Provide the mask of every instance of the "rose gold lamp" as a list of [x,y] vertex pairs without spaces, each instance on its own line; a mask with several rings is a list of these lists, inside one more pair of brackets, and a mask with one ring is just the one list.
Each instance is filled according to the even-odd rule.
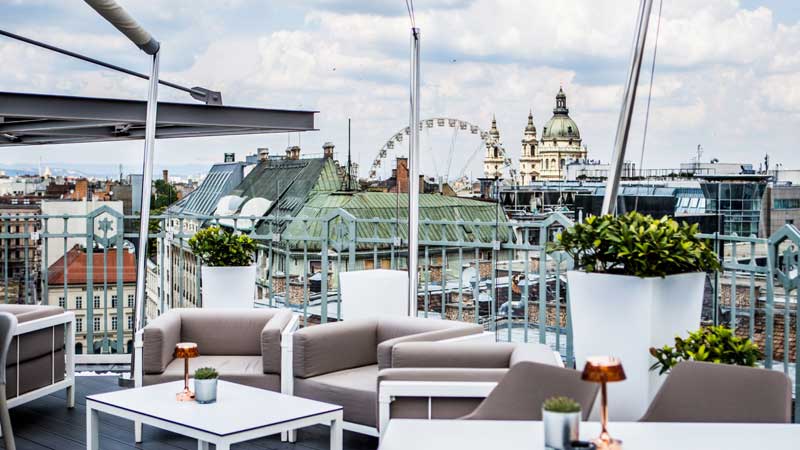
[[195,395],[189,388],[189,359],[194,358],[199,356],[198,345],[195,343],[183,342],[185,343],[178,343],[175,349],[174,358],[184,358],[184,382],[185,382],[183,391],[176,394],[176,399],[179,401],[190,401],[194,400]]
[[593,442],[597,449],[616,449],[621,448],[621,441],[611,437],[607,431],[608,415],[607,390],[606,384],[609,382],[625,381],[626,377],[621,363],[618,358],[610,357],[588,357],[581,377],[585,381],[601,383],[601,421],[602,427],[601,434]]

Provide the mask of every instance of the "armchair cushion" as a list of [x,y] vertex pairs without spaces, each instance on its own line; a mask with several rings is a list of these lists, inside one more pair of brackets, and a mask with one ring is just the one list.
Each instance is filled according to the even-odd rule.
[[201,355],[239,355],[262,356],[262,332],[265,326],[276,313],[274,309],[220,309],[212,311],[201,309],[181,309],[180,338],[182,342],[193,342],[197,343]]
[[395,345],[392,352],[392,368],[494,368],[507,369],[510,365],[510,358],[517,344],[506,343],[431,342],[406,342]]
[[550,365],[560,365],[560,362],[556,358],[554,351],[548,345],[536,343],[522,343],[515,346],[510,358],[510,367],[520,362],[532,362]]
[[[210,366],[215,368],[219,373],[219,379],[227,381],[242,384],[253,387],[274,391],[280,391],[280,376],[276,374],[263,374],[261,356],[213,356],[201,355],[189,360],[190,373],[194,372],[197,368]],[[152,374],[143,376],[143,384],[147,385],[182,380],[184,372],[184,364],[182,360],[173,360],[161,374]]]
[[295,377],[303,379],[338,371],[376,364],[377,326],[377,319],[336,322],[306,327],[296,332],[293,337],[293,369]]
[[377,387],[376,382],[378,371],[377,365],[373,364],[329,373],[304,379],[295,380],[295,395],[302,397],[335,404],[342,405],[344,409],[344,420],[372,427],[376,426],[377,412]]
[[267,373],[280,374],[281,368],[281,335],[284,329],[289,323],[293,316],[291,310],[282,309],[276,311],[272,317],[264,326],[261,332],[261,350],[263,369],[263,373]]
[[181,319],[179,310],[173,310],[164,314],[152,321],[144,328],[143,333],[144,346],[142,352],[143,369],[145,374],[158,374],[162,373],[173,359],[175,345],[180,341],[181,323]]
[[[481,325],[463,323],[454,321],[413,318],[409,319],[402,319],[380,320],[378,326],[378,334],[377,361],[380,369],[392,368],[392,350],[394,346],[402,342],[427,342],[438,341],[482,333],[483,329]],[[380,338],[394,336],[384,340]]]

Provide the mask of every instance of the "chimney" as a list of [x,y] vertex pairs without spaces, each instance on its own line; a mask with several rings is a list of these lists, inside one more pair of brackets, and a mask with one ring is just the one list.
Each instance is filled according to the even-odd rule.
[[235,162],[235,153],[224,153],[224,162],[227,163],[231,163]]
[[405,157],[398,157],[396,161],[396,184],[397,192],[402,193],[408,193],[409,186],[408,185],[409,174],[408,163],[408,159]]
[[165,183],[169,183],[169,178],[168,169],[163,169],[162,172],[162,178]]
[[257,151],[258,155],[258,159],[260,162],[267,161],[269,158],[269,149],[265,147],[261,148],[258,148]]
[[325,142],[322,147],[323,148],[324,158],[328,159],[332,159],[333,157],[334,149],[335,145],[331,142]]
[[300,152],[301,150],[299,146],[291,146],[286,149],[286,159],[291,160],[299,160],[300,158]]

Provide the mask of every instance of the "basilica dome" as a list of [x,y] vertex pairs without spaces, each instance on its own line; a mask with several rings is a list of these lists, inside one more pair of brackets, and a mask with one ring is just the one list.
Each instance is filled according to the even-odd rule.
[[541,138],[543,142],[556,140],[559,141],[581,141],[580,133],[577,125],[568,115],[569,111],[566,105],[566,96],[561,88],[556,97],[556,106],[553,111],[554,116],[545,124]]

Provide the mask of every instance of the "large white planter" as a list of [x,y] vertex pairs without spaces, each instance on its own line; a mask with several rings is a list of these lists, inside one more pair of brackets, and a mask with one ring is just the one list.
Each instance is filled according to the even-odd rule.
[[567,273],[573,332],[573,339],[577,370],[582,370],[588,356],[613,356],[621,359],[627,378],[624,382],[609,383],[609,420],[624,421],[634,421],[640,419],[663,379],[649,370],[655,360],[649,353],[650,347],[661,347],[667,344],[673,345],[675,335],[684,335],[699,328],[702,309],[705,280],[705,273],[691,273],[651,278],[571,271]]
[[202,308],[254,308],[256,273],[256,264],[248,266],[216,267],[201,266],[202,297]]

